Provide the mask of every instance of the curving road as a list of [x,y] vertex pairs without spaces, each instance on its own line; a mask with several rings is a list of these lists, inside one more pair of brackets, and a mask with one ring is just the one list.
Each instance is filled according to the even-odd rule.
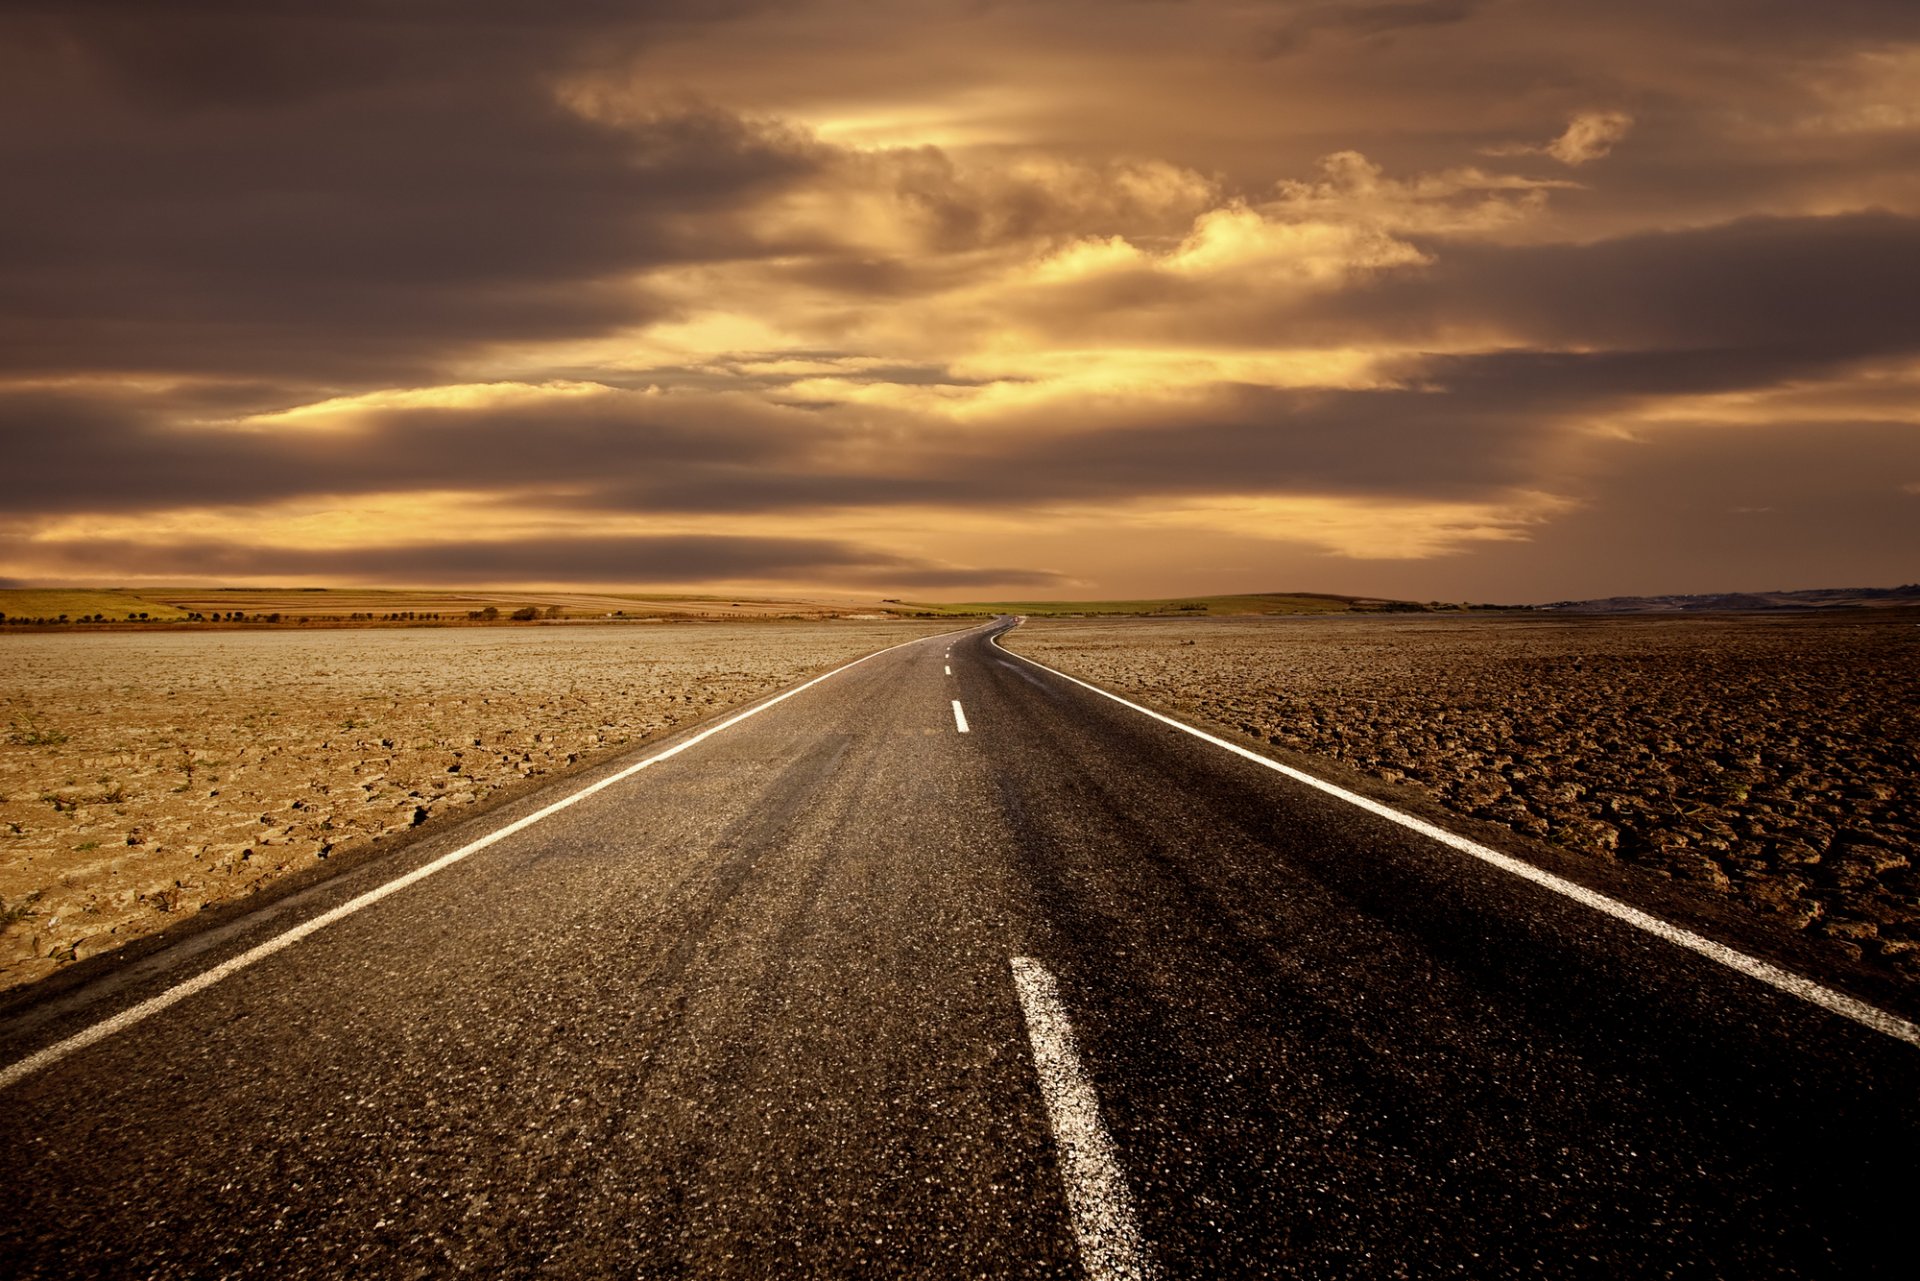
[[[805,1276],[1908,1276],[1908,1214],[1920,1123],[1920,1051],[1160,723],[996,648],[1002,624],[885,651],[716,731],[712,727],[550,791],[475,819],[0,1023],[0,1255],[7,1276]],[[473,842],[574,793],[594,777],[616,781],[479,848]],[[373,902],[358,897],[424,868],[430,873]]]

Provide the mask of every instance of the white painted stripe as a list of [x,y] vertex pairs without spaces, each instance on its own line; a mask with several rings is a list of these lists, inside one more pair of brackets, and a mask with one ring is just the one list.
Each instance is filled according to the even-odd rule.
[[1142,714],[1522,878],[1622,922],[1871,1029],[1920,1047],[1920,1025],[1795,973],[1637,909],[1618,900],[1371,799],[1342,788],[1148,708],[1001,646],[997,635],[992,642],[1004,652]]
[[179,1002],[349,916],[575,804],[863,662],[919,641],[909,641],[856,659],[756,705],[420,867],[337,906],[140,1003],[0,1069],[0,1091],[70,1055],[137,1024]]
[[1037,1075],[1057,1148],[1059,1166],[1083,1266],[1092,1281],[1143,1280],[1155,1274],[1136,1221],[1132,1200],[1111,1139],[1101,1119],[1096,1095],[1081,1066],[1072,1031],[1052,974],[1031,958],[1014,957],[1010,964],[1025,1017]]
[[945,675],[951,676],[952,674],[951,667],[946,665],[945,670]]
[[952,708],[958,732],[963,733],[969,733],[969,726],[960,702],[956,698],[952,703]]

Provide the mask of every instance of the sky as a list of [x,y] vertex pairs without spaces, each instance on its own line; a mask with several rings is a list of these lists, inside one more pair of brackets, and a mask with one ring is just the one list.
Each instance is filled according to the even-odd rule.
[[0,583],[581,586],[962,599],[1138,597],[1281,589],[1514,603],[1620,594],[1892,585],[1920,579],[1920,6],[1909,0],[1026,0],[301,0],[8,0],[0,32]]

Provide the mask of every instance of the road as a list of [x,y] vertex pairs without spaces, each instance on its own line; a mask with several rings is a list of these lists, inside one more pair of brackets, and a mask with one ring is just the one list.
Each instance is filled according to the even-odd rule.
[[[0,1257],[9,1276],[839,1276],[1864,1276],[1905,1259],[1920,1110],[1920,1051],[1154,721],[999,650],[994,626],[882,652],[451,862],[445,856],[633,763],[617,763],[469,821],[0,1025],[0,1064],[13,1064],[153,997],[173,1002],[0,1088]],[[332,909],[338,918],[183,997],[164,994]],[[429,866],[434,873],[348,912],[358,895]]]

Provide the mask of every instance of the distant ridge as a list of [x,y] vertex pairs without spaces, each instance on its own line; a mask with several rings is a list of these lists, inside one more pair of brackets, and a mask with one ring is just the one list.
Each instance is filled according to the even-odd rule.
[[932,603],[889,601],[883,602],[921,615],[970,616],[1016,614],[1037,617],[1087,617],[1120,616],[1182,617],[1417,612],[1461,607],[1396,600],[1382,597],[1364,597],[1314,592],[1266,592],[1222,595],[1120,600],[1013,600],[984,602]]
[[1735,612],[1810,612],[1827,610],[1920,607],[1920,583],[1890,588],[1845,588],[1749,593],[1726,593],[1691,595],[1627,596],[1575,601],[1562,601],[1536,606],[1536,610],[1575,613],[1704,613]]

